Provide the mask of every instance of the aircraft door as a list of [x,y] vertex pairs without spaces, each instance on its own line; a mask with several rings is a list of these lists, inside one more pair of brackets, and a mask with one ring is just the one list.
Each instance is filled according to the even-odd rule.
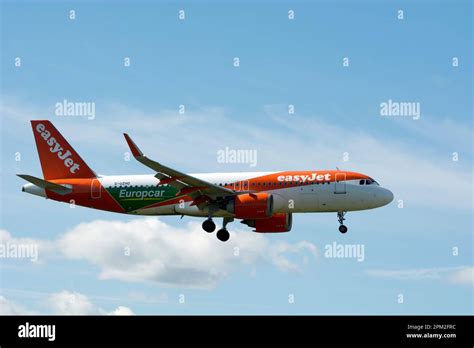
[[335,189],[334,193],[337,194],[345,194],[346,192],[346,173],[336,173],[335,176]]
[[241,189],[241,182],[239,181],[235,182],[234,183],[234,191],[240,191]]
[[242,181],[238,181],[234,183],[234,191],[245,191],[249,190],[249,182],[248,180],[244,180]]
[[99,180],[97,179],[93,179],[91,183],[91,198],[94,199],[100,199],[101,197],[101,184]]

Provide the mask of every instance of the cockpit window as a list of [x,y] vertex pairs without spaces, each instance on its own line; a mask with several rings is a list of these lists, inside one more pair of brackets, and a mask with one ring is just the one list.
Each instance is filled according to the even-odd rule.
[[374,179],[370,178],[369,179],[368,181],[371,182],[366,184],[374,184],[378,186],[380,186]]
[[374,185],[380,186],[374,179],[370,178],[366,179],[363,179],[359,181],[359,185],[369,185],[376,184]]

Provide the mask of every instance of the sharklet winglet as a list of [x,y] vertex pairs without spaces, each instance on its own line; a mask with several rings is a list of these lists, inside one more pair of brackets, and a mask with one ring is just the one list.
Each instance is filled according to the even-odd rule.
[[144,157],[144,155],[143,153],[134,142],[127,133],[125,133],[123,134],[132,153],[134,157]]

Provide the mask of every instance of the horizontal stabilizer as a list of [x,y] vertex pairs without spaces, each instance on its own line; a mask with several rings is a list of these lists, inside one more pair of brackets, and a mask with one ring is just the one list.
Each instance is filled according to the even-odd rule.
[[27,181],[43,189],[46,189],[62,195],[67,194],[72,192],[72,188],[62,185],[47,181],[30,175],[17,174],[17,177],[18,176]]

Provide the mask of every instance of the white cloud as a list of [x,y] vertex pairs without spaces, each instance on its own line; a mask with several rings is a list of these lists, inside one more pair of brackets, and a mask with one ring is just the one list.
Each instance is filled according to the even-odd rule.
[[42,295],[40,300],[41,306],[45,309],[45,313],[39,313],[31,310],[22,305],[20,305],[13,301],[9,300],[2,296],[0,296],[0,315],[17,315],[40,314],[71,315],[134,315],[133,311],[129,308],[124,306],[120,306],[109,312],[91,302],[89,298],[85,295],[80,293],[65,290],[55,293]]
[[85,295],[75,292],[71,292],[64,290],[63,291],[56,293],[50,295],[47,299],[47,303],[48,307],[52,309],[53,314],[68,315],[95,314],[97,309],[94,306]]
[[407,269],[398,270],[376,269],[367,270],[366,273],[370,276],[389,279],[410,281],[431,280],[437,280],[446,281],[458,284],[473,284],[474,274],[474,267],[459,266],[457,267],[439,267],[429,268]]
[[450,279],[453,283],[462,284],[474,285],[474,267],[467,267],[456,271],[451,275]]
[[134,315],[133,311],[130,308],[122,306],[119,306],[114,310],[107,314],[112,315]]
[[291,244],[283,241],[271,242],[263,236],[250,232],[233,232],[230,240],[225,243],[218,241],[214,235],[203,232],[199,223],[191,222],[182,227],[174,227],[163,222],[157,218],[139,218],[128,222],[112,221],[96,221],[80,224],[60,237],[57,242],[57,246],[63,255],[72,259],[86,260],[100,267],[100,278],[137,282],[151,282],[169,286],[200,288],[213,288],[234,270],[241,267],[254,265],[259,262],[271,264],[283,271],[293,272],[301,271],[301,264],[290,260],[287,256],[288,253],[303,257],[307,254],[317,256],[317,249],[313,244],[306,242]]
[[[315,245],[306,241],[301,241],[294,244],[284,243],[282,242],[276,243],[268,248],[268,253],[272,261],[279,269],[288,271],[301,272],[300,266],[296,264],[291,262],[286,255],[289,254],[302,254],[306,251],[309,251],[313,256],[319,255],[318,250]],[[303,263],[307,263],[308,261],[306,257],[303,259]]]
[[28,310],[22,305],[16,303],[0,295],[0,315],[19,315],[34,314],[34,312]]
[[[259,264],[269,264],[284,272],[300,272],[309,259],[317,257],[317,249],[315,245],[306,241],[291,243],[284,241],[271,241],[268,237],[249,231],[232,231],[231,239],[225,243],[218,241],[214,234],[205,233],[198,222],[190,222],[177,228],[154,217],[140,217],[127,222],[98,220],[80,224],[53,240],[25,238],[15,239],[5,230],[0,230],[0,241],[7,241],[11,243],[27,243],[38,246],[42,262],[49,258],[64,257],[70,259],[83,260],[98,266],[100,279],[113,279],[134,282],[150,282],[166,286],[196,288],[212,288],[228,276],[231,272],[240,268],[248,268],[250,274],[252,268]],[[62,313],[88,312],[94,309],[79,294],[73,302],[63,301],[59,298],[72,294],[58,293],[51,303],[56,303],[55,312]]]
[[3,229],[0,229],[0,247],[1,251],[0,255],[0,259],[6,259],[13,258],[16,260],[22,259],[31,261],[39,264],[43,262],[43,255],[49,254],[54,249],[54,245],[50,241],[44,240],[40,240],[28,237],[18,238],[13,237],[9,232]]
[[[286,272],[300,272],[309,259],[317,257],[318,251],[315,245],[305,241],[290,243],[283,241],[272,242],[264,236],[250,232],[233,232],[230,240],[225,243],[218,241],[213,234],[203,232],[199,223],[193,222],[178,228],[165,223],[157,218],[151,217],[132,220],[128,222],[114,221],[95,221],[80,224],[53,240],[21,239],[40,244],[47,245],[45,259],[63,257],[90,262],[100,268],[100,278],[139,282],[153,282],[161,285],[191,288],[213,288],[233,271],[247,267],[250,275],[258,264],[268,264]],[[121,315],[130,315],[134,313],[129,307],[119,306],[110,312],[96,305],[84,294],[64,290],[50,294],[40,294],[40,301],[47,313],[63,315],[89,315],[98,314]],[[0,314],[25,314],[33,312],[0,296]],[[0,234],[3,238],[13,239],[7,231],[1,229]]]
[[402,118],[387,118],[386,120],[394,125],[410,132],[412,136],[417,138],[421,137],[435,144],[449,144],[453,150],[459,152],[470,151],[472,144],[472,138],[473,134],[471,128],[461,123],[447,117],[438,119],[431,117],[426,118],[424,117],[417,121],[408,121]]

